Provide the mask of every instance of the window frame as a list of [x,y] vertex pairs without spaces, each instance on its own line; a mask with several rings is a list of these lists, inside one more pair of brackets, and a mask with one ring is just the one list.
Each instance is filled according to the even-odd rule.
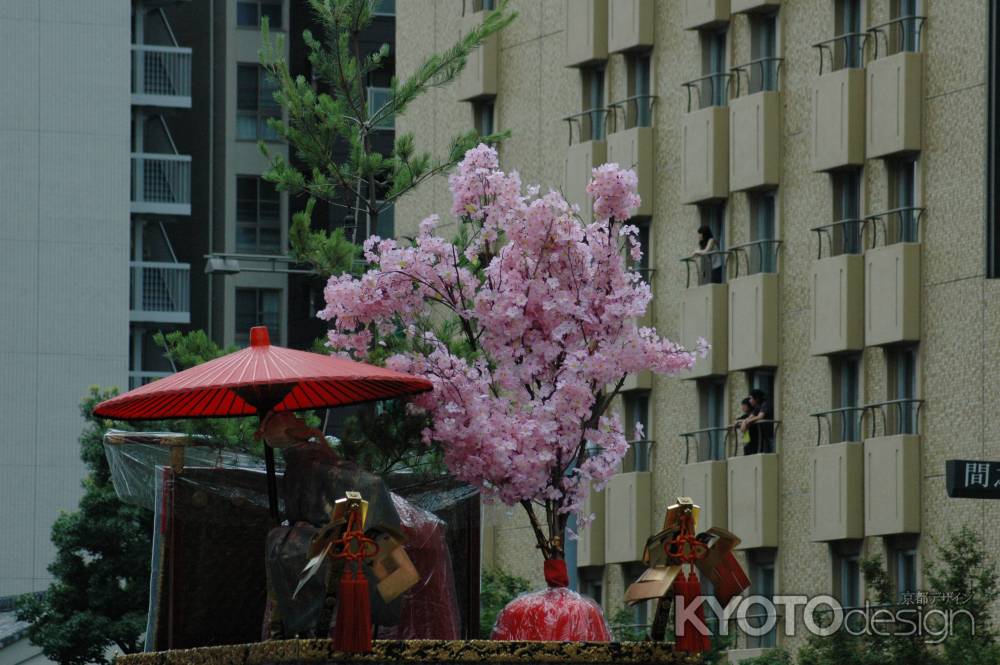
[[[473,115],[473,125],[480,136],[486,136],[495,133],[496,122],[495,107],[495,103],[494,99],[484,99],[471,102],[471,107]],[[488,127],[485,121],[488,117]]]
[[[581,68],[581,106],[580,141],[587,141],[606,140],[607,134],[607,109],[606,90],[607,82],[604,64]],[[583,131],[585,125],[588,131]]]
[[[233,306],[235,332],[234,339],[237,344],[245,346],[249,343],[249,327],[244,326],[246,330],[240,330],[240,314],[239,309],[241,292],[245,293],[252,292],[256,297],[254,317],[255,323],[252,325],[266,325],[273,339],[282,339],[284,327],[283,320],[285,306],[282,289],[278,288],[254,287],[238,287],[234,289]],[[277,304],[277,310],[274,316],[276,320],[273,328],[267,321],[264,312],[263,296],[275,295]]]
[[[750,236],[752,242],[763,241],[778,241],[778,199],[776,190],[768,190],[750,194]],[[768,273],[775,274],[779,273],[777,243],[771,242],[748,248],[748,274]],[[765,236],[761,231],[769,231]]]
[[[901,345],[886,348],[887,382],[889,400],[911,399],[920,399],[920,360],[918,347],[911,345]],[[889,410],[888,421],[892,423],[893,434],[915,434],[919,432],[918,409],[914,402]]]
[[[729,424],[729,420],[727,384],[725,377],[710,377],[696,380],[696,387],[698,399],[699,419],[699,429],[720,428],[726,428]],[[697,441],[697,458],[698,462],[707,461],[724,461],[728,455],[726,447],[726,431],[707,432],[705,437]]]
[[831,173],[831,180],[833,207],[833,223],[855,220],[853,224],[839,224],[834,227],[830,243],[830,256],[863,253],[863,173],[860,169],[847,169]]
[[[282,193],[272,184],[259,175],[239,174],[236,177],[236,191],[235,221],[236,227],[235,244],[237,252],[255,254],[282,254],[284,233]],[[241,202],[247,202],[240,197],[240,182],[254,181],[254,218],[241,217]],[[262,211],[264,199],[262,195],[265,185],[271,188],[276,196],[277,213],[273,223],[262,215]],[[277,244],[272,248],[261,249],[261,231],[266,229],[277,230],[278,234]],[[253,227],[255,242],[253,246],[240,244],[240,230]]]
[[[650,427],[650,390],[632,390],[621,393],[622,399],[622,409],[624,416],[624,431],[629,445],[629,449],[622,461],[622,472],[642,472],[651,470],[652,442]],[[636,439],[633,425],[637,422],[641,422],[644,431],[642,439]]]
[[[283,0],[237,0],[235,13],[236,25],[237,29],[252,30],[260,31],[264,16],[261,10],[262,6],[266,5],[277,6],[279,11],[278,14],[281,18],[281,25],[275,26],[269,20],[269,30],[279,31],[284,32],[284,4]],[[252,24],[240,23],[240,5],[251,5],[255,7],[256,11],[256,23]]]
[[[268,75],[267,71],[260,63],[238,62],[236,74],[237,93],[236,98],[236,120],[235,132],[237,141],[250,141],[255,142],[260,140],[273,143],[282,141],[282,136],[271,130],[267,122],[268,118],[283,119],[283,112],[281,107],[273,98],[273,93],[279,87],[267,83]],[[256,77],[254,91],[255,102],[253,108],[242,106],[241,95],[241,72],[247,72],[252,69],[256,69]],[[255,132],[252,137],[242,133],[242,125],[241,120],[253,118]],[[272,91],[271,102],[264,102],[266,91]]]
[[[729,43],[727,26],[719,28],[699,31],[700,43],[702,54],[702,75],[703,79],[699,95],[699,109],[717,106],[727,106],[729,93]],[[708,95],[704,94],[707,86]]]
[[[861,407],[861,395],[862,359],[861,354],[847,354],[830,358],[831,376],[831,391],[834,409]],[[862,438],[861,433],[860,414],[856,412],[840,412],[839,430],[835,430],[839,435],[839,440],[830,443],[849,442],[860,442]]]
[[[778,581],[777,558],[774,550],[755,550],[747,555],[748,575],[751,581],[750,594],[772,599],[777,595]],[[745,635],[747,649],[765,649],[777,647],[778,617],[775,612],[775,624],[769,632],[761,636]],[[747,621],[752,622],[755,617],[748,616]],[[766,589],[768,580],[770,584],[770,591]],[[765,615],[764,624],[768,620]]]

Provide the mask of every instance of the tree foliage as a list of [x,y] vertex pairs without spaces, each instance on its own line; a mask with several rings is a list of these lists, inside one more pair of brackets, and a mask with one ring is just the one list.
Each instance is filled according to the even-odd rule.
[[484,569],[481,576],[480,605],[480,638],[489,639],[498,614],[507,604],[519,595],[530,590],[531,586],[529,581],[523,578],[509,574],[500,569]]
[[261,61],[277,83],[276,99],[286,112],[287,120],[270,119],[270,126],[289,143],[295,158],[290,161],[261,143],[261,149],[272,162],[266,177],[291,194],[308,197],[304,210],[294,216],[290,233],[292,256],[311,265],[322,275],[341,274],[351,268],[358,248],[340,231],[312,230],[311,220],[317,199],[343,212],[367,236],[379,214],[404,194],[438,174],[448,171],[476,142],[498,142],[504,134],[479,135],[473,130],[455,136],[446,155],[436,157],[427,152],[416,151],[413,133],[399,134],[387,154],[377,148],[379,127],[405,113],[417,99],[431,89],[449,83],[459,75],[472,51],[515,19],[516,13],[508,10],[506,0],[485,16],[483,22],[444,51],[427,57],[408,78],[391,78],[387,101],[377,108],[370,107],[367,90],[371,78],[383,69],[391,55],[388,43],[366,54],[361,38],[373,21],[375,0],[308,0],[321,33],[303,32],[314,80],[292,75],[284,55],[284,39],[278,36],[273,42],[265,26]]

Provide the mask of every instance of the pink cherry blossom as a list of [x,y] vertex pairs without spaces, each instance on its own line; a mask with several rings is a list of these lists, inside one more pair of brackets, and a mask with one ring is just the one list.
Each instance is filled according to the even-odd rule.
[[[461,240],[449,241],[435,235],[437,216],[425,219],[412,246],[374,237],[365,243],[364,255],[370,269],[360,277],[344,275],[331,278],[325,289],[326,306],[318,315],[331,323],[328,342],[338,352],[361,358],[388,335],[404,336],[407,350],[388,359],[388,367],[428,377],[435,390],[416,397],[410,406],[432,415],[424,439],[441,443],[448,468],[459,479],[477,487],[487,499],[543,508],[562,535],[568,514],[576,514],[581,527],[590,521],[582,506],[591,488],[601,489],[616,472],[628,448],[622,422],[606,410],[628,374],[648,370],[669,376],[691,368],[696,356],[649,328],[636,327],[651,299],[649,285],[627,267],[624,257],[641,258],[636,228],[625,223],[639,203],[636,174],[610,163],[595,169],[587,191],[594,199],[595,222],[585,225],[558,192],[522,187],[518,174],[500,171],[495,150],[482,144],[469,152],[448,180],[453,197],[452,214],[465,224]],[[457,322],[443,339],[440,321],[449,317]]]

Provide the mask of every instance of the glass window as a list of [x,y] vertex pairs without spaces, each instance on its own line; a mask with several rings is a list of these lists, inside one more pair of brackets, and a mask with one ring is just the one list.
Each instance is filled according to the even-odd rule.
[[580,593],[590,598],[600,605],[603,604],[603,568],[597,567],[578,568],[579,572]]
[[890,186],[890,193],[893,206],[898,212],[889,215],[885,220],[885,227],[883,231],[886,235],[886,243],[895,242],[918,242],[918,217],[916,208],[916,161],[900,160],[891,163],[889,170]]
[[777,42],[777,12],[755,16],[751,20],[751,50],[753,62],[746,74],[749,78],[749,93],[777,90],[778,79]]
[[600,68],[581,69],[583,80],[583,112],[591,112],[581,117],[581,140],[603,140],[605,136],[604,69]]
[[[842,541],[830,544],[833,584],[832,588],[833,594],[845,610],[861,607],[863,602],[862,578],[860,567],[861,541]],[[855,623],[861,624],[862,619],[852,614],[850,628],[856,631],[860,629]]]
[[238,345],[246,345],[249,341],[249,332],[252,327],[260,325],[266,326],[274,339],[280,339],[281,327],[280,315],[281,309],[281,291],[270,289],[249,289],[242,288],[236,289],[235,298],[235,325],[236,331],[235,338]]
[[495,129],[495,109],[493,100],[480,100],[472,103],[474,126],[480,136],[487,136],[494,133]]
[[843,67],[850,68],[862,67],[863,45],[861,34],[861,21],[860,0],[839,0],[836,7],[836,36],[843,36],[842,40],[835,45],[833,66],[836,70]]
[[241,140],[277,140],[281,137],[267,125],[268,118],[281,118],[281,107],[274,98],[274,94],[277,90],[277,84],[262,66],[255,64],[238,64],[237,69],[237,138]]
[[[765,551],[756,551],[748,558],[751,587],[750,593],[770,599],[774,597],[775,591],[775,565],[773,552]],[[775,619],[773,612],[773,604],[769,610],[759,605],[755,605],[746,620],[749,625],[755,627],[764,627],[770,621]],[[772,648],[776,646],[777,624],[763,636],[747,635],[747,648]]]
[[860,201],[861,193],[861,170],[849,170],[833,173],[832,178],[834,205],[834,222],[843,222],[835,227],[830,239],[831,247],[831,255],[848,254],[861,254],[861,232],[862,226]]
[[699,430],[710,430],[698,438],[698,461],[719,460],[726,460],[726,438],[728,421],[725,397],[725,381],[718,379],[698,380],[699,412]]
[[898,37],[893,40],[898,46],[898,50],[916,52],[920,50],[919,38],[920,22],[918,18],[919,8],[918,0],[894,0],[892,4],[892,18],[901,20],[894,28]]
[[379,16],[395,16],[396,12],[396,0],[376,0],[374,11],[374,15]]
[[[859,407],[859,388],[860,358],[856,356],[845,356],[830,359],[833,378],[834,409],[838,409]],[[861,441],[860,424],[860,414],[854,411],[842,412],[837,416],[831,418],[832,435],[842,441]]]
[[[630,391],[623,394],[625,417],[624,425],[626,438],[630,444],[630,448],[623,461],[623,471],[650,471],[649,391]],[[636,430],[636,424],[641,425],[642,433],[641,437]]]
[[[368,88],[367,102],[369,118],[373,115],[386,104],[390,101],[391,95],[391,88],[383,87],[375,87],[373,86]],[[389,113],[375,124],[375,129],[386,130],[394,130],[394,114]]]
[[896,587],[898,601],[902,603],[906,602],[909,595],[918,592],[917,549],[917,542],[915,537],[897,537],[887,540],[888,550],[889,572],[892,577]]
[[495,0],[472,0],[472,11],[475,12],[486,11],[490,11],[495,9]]
[[[725,208],[725,202],[699,205],[699,216],[701,224],[711,230],[717,251],[724,251],[726,247]],[[720,253],[709,257],[703,257],[698,266],[698,284],[703,285],[709,283],[726,283],[726,257]]]
[[237,198],[236,207],[237,237],[236,246],[238,252],[263,253],[279,253],[281,249],[281,205],[280,194],[273,183],[267,181],[258,176],[237,176]]
[[[917,352],[915,348],[887,348],[887,361],[890,380],[890,400],[912,400],[917,398]],[[917,405],[911,402],[887,407],[887,420],[894,429],[894,433],[907,434],[917,434]]]
[[237,25],[241,27],[260,27],[265,17],[271,29],[282,29],[282,6],[280,2],[253,0],[238,0],[237,5]]
[[[394,204],[390,203],[379,210],[376,221],[372,229],[372,233],[382,238],[395,238],[394,215]],[[382,202],[378,202],[379,207],[383,205]]]
[[728,64],[726,44],[728,35],[724,29],[710,32],[703,32],[701,37],[702,47],[702,70],[703,76],[707,77],[702,84],[699,96],[700,108],[726,105],[728,94]]
[[626,128],[630,128],[636,126],[649,127],[652,123],[651,74],[651,59],[648,51],[631,55],[628,60],[628,94],[631,100],[624,108]]
[[776,243],[770,241],[776,240],[775,231],[775,209],[776,201],[774,192],[753,195],[751,199],[751,210],[752,220],[751,237],[756,244],[747,248],[748,255],[746,260],[749,264],[749,273],[754,274],[762,272],[771,273],[777,272],[777,265],[776,261],[777,249]]

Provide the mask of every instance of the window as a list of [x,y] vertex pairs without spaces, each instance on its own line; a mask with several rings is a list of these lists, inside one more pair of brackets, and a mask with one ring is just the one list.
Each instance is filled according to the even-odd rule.
[[916,537],[911,536],[905,536],[887,540],[889,572],[896,587],[898,602],[906,602],[908,595],[918,592],[917,547]]
[[[775,556],[772,550],[757,550],[748,553],[748,575],[751,581],[750,593],[769,599],[773,599],[775,592]],[[776,638],[777,632],[776,617],[773,612],[773,605],[766,607],[759,605],[753,605],[747,618],[747,622],[751,627],[762,628],[767,626],[769,622],[774,621],[774,626],[764,635],[747,635],[747,648],[772,648],[776,646]]]
[[[769,403],[771,413],[771,417],[765,420],[778,421],[775,372],[767,370],[755,370],[747,373],[747,383],[750,390],[760,390],[764,392],[765,401]],[[778,428],[774,422],[762,422],[754,426],[758,429],[751,434],[761,440],[756,445],[759,452],[764,453],[776,453],[776,435]]]
[[775,231],[776,196],[774,192],[751,194],[750,207],[752,219],[751,230],[751,238],[755,244],[747,248],[748,255],[746,261],[749,265],[749,273],[754,274],[762,272],[769,273],[777,272],[777,247]]
[[249,289],[242,288],[236,289],[235,302],[235,326],[236,330],[235,339],[237,344],[244,345],[249,344],[249,332],[252,327],[260,325],[266,326],[274,339],[280,339],[281,325],[280,317],[281,307],[281,291],[270,289]]
[[[853,355],[830,358],[833,383],[833,409],[855,408],[859,406],[859,391],[860,357]],[[840,414],[831,418],[831,442],[842,441],[861,441],[860,422],[860,413],[854,411],[840,412]]]
[[374,16],[396,16],[396,0],[376,0],[374,11]]
[[[629,632],[640,635],[647,632],[650,625],[649,601],[645,602],[640,602],[631,608],[632,613],[633,626],[625,627],[633,629]],[[641,563],[634,563],[623,566],[623,572],[625,576],[626,585],[631,583],[638,579],[646,570],[646,565]]]
[[[914,400],[917,396],[917,352],[915,348],[910,347],[886,348],[886,357],[889,382],[889,400]],[[918,432],[917,411],[917,403],[900,403],[896,406],[887,406],[887,423],[892,429],[892,433],[901,434],[914,434]]]
[[603,568],[597,567],[587,567],[578,569],[579,581],[579,590],[581,594],[587,596],[600,605],[603,605]]
[[701,33],[702,63],[702,75],[707,78],[703,81],[699,94],[700,108],[705,108],[711,106],[725,106],[728,98],[728,81],[727,34],[725,30],[705,31]]
[[281,249],[281,207],[280,194],[273,183],[269,182],[258,176],[237,176],[236,233],[236,247],[238,252],[263,253],[279,253]]
[[490,11],[495,9],[495,0],[472,0],[472,12]]
[[[724,251],[726,247],[725,206],[724,202],[699,205],[699,216],[701,225],[706,226],[711,230],[718,251]],[[699,268],[699,285],[710,283],[726,283],[726,258],[720,254],[701,260]]]
[[699,402],[699,430],[709,430],[699,437],[697,458],[699,462],[711,460],[724,460],[727,456],[726,445],[728,420],[725,397],[725,381],[721,379],[705,379],[697,381],[697,386]]
[[884,222],[885,226],[883,231],[886,235],[886,243],[897,242],[918,242],[918,213],[916,209],[916,161],[908,160],[897,160],[890,163],[889,168],[889,191],[891,199],[891,206],[896,212],[888,215]]
[[[630,448],[623,460],[623,471],[650,471],[650,463],[649,400],[649,391],[630,391],[623,394],[625,417],[624,425],[626,438],[631,444]],[[640,424],[642,431],[641,438],[636,431],[636,424]]]
[[652,123],[651,60],[649,52],[641,52],[629,56],[627,61],[628,93],[630,100],[623,110],[625,115],[626,129],[637,126],[644,127],[649,127]]
[[778,90],[777,29],[777,13],[769,13],[751,17],[751,47],[752,61],[746,74],[749,79],[749,93]]
[[281,118],[281,109],[273,96],[278,87],[264,68],[257,64],[238,64],[237,72],[237,140],[278,140],[279,136],[267,123],[268,118]]
[[[382,238],[395,238],[394,215],[394,204],[391,203],[380,208],[374,225],[369,224],[371,233]],[[377,205],[382,206],[383,202],[377,202]]]
[[832,173],[831,179],[833,190],[833,199],[834,221],[841,223],[833,229],[830,239],[830,247],[831,255],[850,254],[861,254],[861,232],[862,228],[861,211],[861,170],[849,170]]
[[[367,89],[367,111],[370,118],[391,100],[391,88],[383,87],[369,86]],[[389,113],[375,124],[374,128],[378,130],[394,130],[394,114]]]
[[890,40],[895,46],[897,51],[917,52],[921,49],[919,41],[921,24],[921,20],[918,15],[919,9],[918,0],[892,0],[892,19],[900,19],[897,25],[893,27],[896,37]]
[[473,101],[472,106],[474,127],[480,136],[487,136],[494,133],[495,129],[495,111],[494,100],[487,100]]
[[582,111],[587,113],[581,119],[581,140],[603,140],[605,136],[605,116],[606,112],[604,98],[604,70],[600,68],[586,68],[581,70],[583,88],[582,93],[583,106]]
[[282,29],[282,6],[281,2],[254,0],[238,0],[237,5],[237,26],[259,28],[264,19],[268,20],[269,29]]
[[857,68],[862,66],[863,47],[864,43],[861,34],[861,0],[838,0],[836,7],[836,36],[843,37],[835,46],[833,62],[834,69],[845,68]]
[[859,607],[862,602],[862,593],[860,563],[860,555],[861,545],[860,541],[842,541],[835,543],[831,543],[831,551],[834,583],[833,587],[834,595],[845,609]]

